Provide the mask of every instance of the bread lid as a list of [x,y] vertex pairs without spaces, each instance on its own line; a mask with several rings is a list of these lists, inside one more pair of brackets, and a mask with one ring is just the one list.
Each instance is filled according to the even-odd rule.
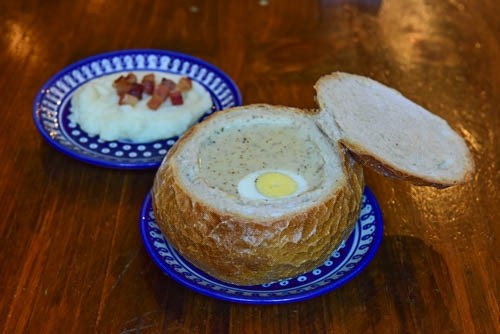
[[317,124],[328,135],[349,149],[358,160],[386,176],[407,180],[420,185],[432,185],[438,187],[445,187],[465,182],[471,178],[474,168],[472,157],[462,137],[455,132],[444,120],[408,99],[397,91],[371,79],[351,74],[337,72],[320,78],[315,85],[320,111],[317,116]]

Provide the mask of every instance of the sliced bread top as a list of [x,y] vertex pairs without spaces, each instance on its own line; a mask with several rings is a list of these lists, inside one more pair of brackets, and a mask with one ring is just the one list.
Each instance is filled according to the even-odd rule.
[[329,136],[349,149],[358,160],[387,176],[411,181],[416,184],[445,187],[465,182],[471,178],[474,168],[472,157],[464,140],[450,127],[446,121],[406,98],[399,92],[369,78],[340,72],[336,72],[319,79],[315,86],[320,110],[316,118],[318,126]]

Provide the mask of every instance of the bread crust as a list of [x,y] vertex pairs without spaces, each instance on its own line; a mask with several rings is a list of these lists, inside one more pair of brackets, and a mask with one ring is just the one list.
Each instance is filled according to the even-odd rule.
[[338,147],[343,163],[345,178],[337,189],[332,189],[325,199],[299,212],[264,221],[221,212],[218,208],[210,206],[190,194],[188,189],[178,182],[180,172],[173,161],[177,152],[196,129],[194,128],[184,135],[170,151],[157,172],[152,191],[154,212],[157,224],[170,244],[186,259],[201,270],[222,281],[239,285],[256,285],[288,278],[312,270],[324,262],[330,255],[351,233],[355,225],[359,213],[364,185],[363,170],[344,148]]
[[[341,141],[341,144],[349,150],[354,159],[363,165],[388,178],[409,182],[418,186],[431,186],[440,189],[442,189],[469,182],[472,179],[474,166],[466,168],[462,177],[458,179],[447,180],[443,179],[438,180],[431,178],[427,178],[420,176],[414,175],[398,169],[390,164],[368,152],[345,141]],[[471,158],[467,161],[474,162]]]

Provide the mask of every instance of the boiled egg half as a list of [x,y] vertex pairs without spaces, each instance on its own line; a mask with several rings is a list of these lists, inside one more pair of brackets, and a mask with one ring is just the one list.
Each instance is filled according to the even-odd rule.
[[284,170],[260,170],[251,173],[242,178],[238,184],[238,192],[241,197],[253,200],[275,200],[295,196],[307,190],[307,181],[301,176],[292,172]]

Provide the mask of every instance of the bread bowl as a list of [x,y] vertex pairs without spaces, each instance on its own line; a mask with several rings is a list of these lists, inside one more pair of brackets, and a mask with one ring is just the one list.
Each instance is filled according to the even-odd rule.
[[[171,244],[188,260],[207,273],[223,281],[241,285],[251,285],[283,279],[314,268],[323,262],[333,250],[353,229],[358,214],[364,182],[361,166],[351,159],[347,153],[318,129],[312,116],[298,109],[265,105],[251,105],[219,112],[187,132],[169,152],[157,173],[153,188],[153,205],[158,225]],[[299,174],[307,180],[307,188],[297,195],[274,199],[252,199],[239,196],[237,182],[258,170],[286,170]],[[228,181],[229,186],[217,181]],[[311,166],[302,166],[306,160]]]
[[[310,112],[290,107],[257,104],[234,108],[219,112],[187,131],[168,153],[157,172],[152,191],[152,201],[157,223],[166,238],[177,251],[194,265],[217,279],[237,285],[254,285],[285,279],[313,269],[325,261],[331,253],[351,232],[358,216],[364,184],[362,163],[377,161],[386,174],[433,186],[447,186],[465,181],[470,175],[473,164],[465,144],[456,138],[457,134],[437,117],[438,130],[420,128],[416,131],[434,132],[431,138],[453,138],[452,143],[466,159],[444,154],[458,166],[440,178],[427,170],[415,172],[405,166],[392,173],[399,160],[386,154],[365,154],[367,147],[371,148],[373,137],[368,135],[359,140],[351,140],[350,133],[357,130],[344,124],[342,117],[348,118],[349,108],[358,108],[357,102],[350,99],[352,92],[344,89],[344,97],[353,104],[344,109],[337,93],[331,93],[331,85],[340,90],[364,78],[356,76],[336,73],[320,79],[316,86],[319,111]],[[367,79],[369,85],[374,85],[376,94],[361,90],[373,106],[379,104],[387,87]],[[364,120],[361,124],[371,131],[370,120]],[[393,101],[406,103],[407,99],[401,95]],[[274,187],[280,188],[276,194],[269,191]],[[419,110],[425,119],[429,112]],[[456,172],[461,165],[463,173]],[[272,180],[263,181],[266,175]],[[275,181],[278,176],[284,180]],[[384,130],[375,128],[375,132]]]

